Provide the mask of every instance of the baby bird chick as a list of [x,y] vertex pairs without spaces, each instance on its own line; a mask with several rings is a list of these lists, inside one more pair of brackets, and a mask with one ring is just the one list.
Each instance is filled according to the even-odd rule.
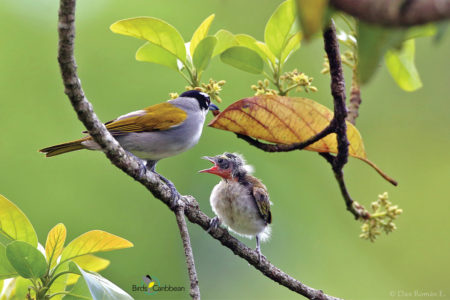
[[239,155],[225,152],[224,154],[211,157],[206,156],[201,158],[211,161],[215,165],[211,168],[199,172],[214,174],[219,176],[223,179],[213,188],[210,198],[210,203],[216,216],[211,223],[211,227],[217,227],[221,222],[234,232],[247,237],[256,237],[256,251],[261,259],[260,242],[269,238],[270,234],[270,224],[272,220],[270,209],[271,204],[266,186],[257,178],[251,175],[251,166],[247,165],[243,157]]

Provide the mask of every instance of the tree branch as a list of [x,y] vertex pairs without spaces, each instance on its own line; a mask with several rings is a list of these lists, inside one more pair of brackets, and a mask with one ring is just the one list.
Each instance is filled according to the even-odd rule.
[[179,229],[183,244],[186,260],[187,267],[190,280],[190,295],[192,299],[196,300],[200,299],[200,292],[195,264],[191,245],[190,238],[185,219],[184,212],[184,202],[181,202],[181,205],[178,205],[175,210],[176,219]]
[[[60,6],[58,27],[59,35],[58,60],[66,93],[78,117],[94,140],[98,143],[108,158],[112,163],[144,186],[157,198],[170,207],[169,202],[177,195],[172,195],[169,187],[163,182],[152,171],[141,172],[142,163],[135,157],[128,154],[110,134],[94,112],[92,106],[85,96],[76,71],[76,63],[73,55],[75,32],[75,8],[76,0],[60,0]],[[210,229],[209,234],[223,245],[229,248],[235,254],[244,259],[267,277],[297,293],[311,299],[339,299],[325,294],[321,290],[317,290],[307,286],[282,271],[273,265],[264,257],[259,261],[257,252],[249,248],[229,234],[227,230],[220,228]],[[196,200],[191,196],[182,196],[184,208],[184,214],[190,222],[197,224],[207,232],[211,219],[201,211]],[[174,210],[179,209],[175,206]]]
[[354,201],[349,194],[344,181],[343,168],[348,161],[349,151],[348,153],[349,142],[347,136],[347,125],[346,123],[347,113],[345,89],[345,82],[343,73],[338,40],[337,40],[335,27],[333,22],[332,22],[325,30],[323,34],[325,50],[329,61],[331,80],[331,92],[333,97],[334,107],[334,115],[328,126],[321,132],[304,142],[287,145],[277,144],[270,144],[264,143],[245,135],[237,134],[237,137],[243,139],[253,146],[267,152],[283,152],[296,150],[300,150],[319,140],[327,135],[331,133],[336,133],[338,155],[334,156],[329,153],[318,153],[330,163],[342,194],[347,208],[358,220],[360,218],[365,219],[370,216],[364,207]]
[[450,17],[450,0],[359,0],[330,0],[331,5],[338,9],[343,11],[363,21],[380,25],[397,27],[401,26],[403,27],[417,25],[444,20]]

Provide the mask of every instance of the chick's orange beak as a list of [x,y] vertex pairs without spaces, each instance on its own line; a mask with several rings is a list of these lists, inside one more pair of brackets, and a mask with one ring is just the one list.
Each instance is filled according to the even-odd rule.
[[214,164],[214,166],[209,169],[205,169],[198,172],[203,173],[208,173],[212,174],[217,175],[223,178],[228,179],[230,178],[230,170],[228,169],[225,170],[220,168],[216,162],[215,157],[211,157],[205,156],[201,158],[207,160],[208,160]]
[[213,157],[205,156],[203,156],[202,159],[208,160],[214,164],[214,166],[208,169],[206,169],[198,171],[200,173],[209,173],[218,175],[219,168],[215,161]]

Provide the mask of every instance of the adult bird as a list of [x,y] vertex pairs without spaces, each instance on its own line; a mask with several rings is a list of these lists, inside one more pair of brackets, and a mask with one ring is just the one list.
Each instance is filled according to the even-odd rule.
[[272,220],[270,208],[271,203],[269,197],[266,186],[257,178],[251,175],[252,171],[252,167],[246,164],[244,159],[241,155],[224,152],[226,153],[212,157],[206,156],[202,158],[211,162],[215,165],[209,169],[202,170],[198,172],[215,174],[223,178],[213,189],[210,198],[210,203],[216,216],[212,219],[210,228],[217,227],[221,222],[234,232],[247,237],[256,237],[256,249],[260,261],[261,257],[260,240],[264,241],[270,237],[270,224]]
[[[218,110],[217,106],[211,103],[208,94],[194,90],[190,90],[181,94],[178,98],[123,115],[114,120],[105,123],[106,128],[125,150],[145,161],[146,168],[159,175],[162,180],[167,183],[171,190],[173,195],[179,196],[173,184],[155,171],[155,165],[159,160],[179,154],[189,149],[198,143],[201,135],[206,115],[209,110]],[[56,145],[39,150],[49,157],[69,152],[83,149],[94,150],[102,150],[94,140],[88,135],[80,139]]]

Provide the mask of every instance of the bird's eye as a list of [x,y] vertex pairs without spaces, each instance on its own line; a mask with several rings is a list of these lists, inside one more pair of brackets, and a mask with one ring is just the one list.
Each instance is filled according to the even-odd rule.
[[228,169],[229,167],[229,161],[224,159],[220,159],[218,162],[221,169]]

